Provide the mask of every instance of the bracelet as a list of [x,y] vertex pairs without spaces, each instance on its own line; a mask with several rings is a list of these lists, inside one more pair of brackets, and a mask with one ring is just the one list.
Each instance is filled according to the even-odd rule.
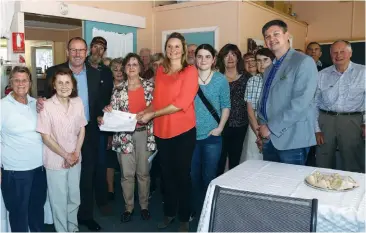
[[153,114],[154,112],[153,117],[154,119],[156,116],[156,112],[154,110]]

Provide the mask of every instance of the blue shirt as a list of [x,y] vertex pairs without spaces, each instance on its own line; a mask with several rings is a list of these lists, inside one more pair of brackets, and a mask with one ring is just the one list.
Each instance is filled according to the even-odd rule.
[[273,65],[269,73],[263,89],[263,95],[262,99],[261,108],[260,110],[264,118],[267,120],[266,105],[269,94],[270,89],[272,82],[274,79],[277,71],[282,63],[284,59],[288,53],[289,49],[280,59],[276,59],[273,61]]
[[84,111],[86,120],[88,121],[90,120],[89,111],[89,103],[88,90],[87,79],[86,68],[84,64],[84,67],[82,71],[79,74],[73,73],[75,78],[77,81],[78,95],[81,99],[84,106]]
[[[229,84],[224,76],[220,72],[215,72],[212,77],[210,81],[207,85],[200,85],[200,87],[205,96],[214,108],[221,118],[222,109],[227,108],[231,108],[230,95],[230,91]],[[204,104],[201,99],[197,94],[194,101],[195,106],[196,120],[197,135],[196,140],[202,140],[208,137],[209,132],[218,127],[218,123],[217,122]]]
[[36,106],[36,100],[29,96],[27,96],[28,104],[23,104],[15,100],[10,93],[0,101],[1,120],[0,127],[0,141],[1,145],[0,158],[1,158],[0,162],[5,170],[18,171],[25,171],[34,169],[43,165],[42,157],[43,155],[43,142],[40,134],[36,132],[37,117]]

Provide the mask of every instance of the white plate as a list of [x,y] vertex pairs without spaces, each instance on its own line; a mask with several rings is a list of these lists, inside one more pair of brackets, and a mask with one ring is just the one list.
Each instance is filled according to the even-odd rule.
[[[316,189],[323,191],[332,192],[346,192],[351,191],[359,187],[360,186],[354,186],[353,188],[343,189],[338,190],[336,189],[320,188],[322,187],[315,186],[309,183],[305,177],[304,182],[305,184],[310,187]],[[334,174],[336,173],[331,173],[315,171],[314,172],[307,176],[307,177],[314,174],[314,173],[318,172],[322,174],[323,175],[329,175]],[[352,177],[348,176],[346,176],[350,179],[355,183],[357,184]],[[344,179],[347,177],[345,176],[340,175],[341,178]]]

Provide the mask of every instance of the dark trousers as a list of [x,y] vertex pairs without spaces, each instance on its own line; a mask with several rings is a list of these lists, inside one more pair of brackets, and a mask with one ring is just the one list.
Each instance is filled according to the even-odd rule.
[[150,192],[155,190],[157,185],[157,179],[160,178],[160,191],[163,196],[164,190],[162,178],[161,163],[160,155],[159,151],[158,151],[154,159],[153,159],[151,168],[150,173],[150,177],[151,181],[150,186]]
[[47,185],[45,168],[42,166],[35,169],[26,171],[12,171],[1,169],[2,174],[1,189],[6,209],[9,211],[9,219],[12,232],[42,232],[44,229],[44,206],[47,194]]
[[[337,169],[347,171],[365,173],[365,142],[362,136],[361,124],[363,124],[363,115],[329,115],[320,111],[319,120],[319,125],[321,130],[324,134],[324,144],[317,147],[316,156],[316,162],[318,167]],[[336,152],[338,146],[340,157],[340,167],[337,166]]]
[[231,127],[225,128],[225,131],[223,135],[223,147],[221,156],[218,167],[218,176],[222,175],[224,173],[226,164],[227,156],[229,159],[229,169],[231,169],[238,165],[239,165],[240,159],[242,152],[244,140],[248,128],[248,124],[244,126],[240,127]]
[[78,220],[86,220],[93,219],[94,207],[94,189],[98,187],[95,186],[95,174],[98,158],[98,153],[99,143],[98,132],[96,126],[91,125],[87,125],[85,129],[86,129],[85,137],[81,152],[82,154],[81,170],[80,181],[80,198],[81,202],[79,207],[78,216]]
[[164,191],[164,215],[170,217],[174,217],[178,211],[179,220],[182,222],[188,222],[190,215],[191,207],[190,203],[191,185],[191,176],[190,178],[191,162],[196,140],[196,127],[186,132],[170,139],[163,139],[156,137],[157,146],[160,154]]
[[98,206],[103,206],[107,204],[108,202],[108,188],[106,175],[107,171],[107,151],[108,135],[104,132],[100,132],[100,136],[98,155],[98,160],[96,168],[96,175],[95,173],[96,178],[95,191],[95,196],[96,202]]
[[316,150],[317,146],[314,146],[310,147],[310,148],[306,162],[307,167],[308,166],[311,166],[316,167]]

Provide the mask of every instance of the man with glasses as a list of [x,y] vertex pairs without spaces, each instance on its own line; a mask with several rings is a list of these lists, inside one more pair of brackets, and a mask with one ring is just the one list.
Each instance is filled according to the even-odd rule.
[[[78,218],[79,224],[85,225],[90,231],[99,231],[101,228],[97,222],[93,218],[93,195],[95,183],[94,177],[95,169],[97,166],[98,158],[97,154],[99,142],[99,131],[96,118],[103,115],[102,110],[105,105],[104,104],[101,98],[100,83],[100,72],[96,69],[89,65],[85,65],[85,61],[87,52],[87,45],[84,39],[80,37],[74,37],[68,43],[66,54],[67,52],[68,61],[64,63],[49,68],[46,72],[46,78],[48,81],[49,86],[45,87],[45,97],[50,99],[52,87],[50,82],[53,75],[58,68],[63,67],[69,67],[73,72],[73,74],[77,81],[78,95],[82,100],[84,107],[85,116],[89,124],[85,128],[86,130],[84,142],[81,153],[82,155],[81,174],[80,179],[80,199],[81,201],[78,214]],[[45,99],[39,98],[37,101],[37,111],[39,112],[43,110],[43,102]]]

